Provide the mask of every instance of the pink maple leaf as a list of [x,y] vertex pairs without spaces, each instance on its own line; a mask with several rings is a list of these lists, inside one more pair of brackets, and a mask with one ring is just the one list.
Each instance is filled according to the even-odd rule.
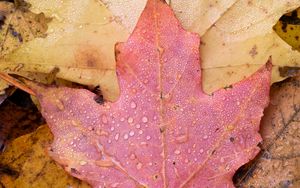
[[149,187],[153,188],[168,187],[174,188],[181,187],[234,187],[231,179],[236,170],[255,156],[259,150],[257,144],[262,140],[258,133],[260,120],[268,103],[270,81],[271,63],[267,64],[250,77],[226,89],[219,90],[210,95],[206,95],[201,88],[201,71],[199,63],[199,46],[200,40],[198,35],[184,30],[168,5],[161,0],[149,0],[134,31],[126,43],[118,44],[116,48],[117,60],[117,70],[121,94],[117,102],[105,102],[102,106],[95,101],[95,94],[83,89],[60,88],[35,86],[35,90],[41,103],[43,114],[54,135],[54,141],[50,150],[50,155],[72,175],[89,183],[94,187],[118,187],[122,188],[141,187]]

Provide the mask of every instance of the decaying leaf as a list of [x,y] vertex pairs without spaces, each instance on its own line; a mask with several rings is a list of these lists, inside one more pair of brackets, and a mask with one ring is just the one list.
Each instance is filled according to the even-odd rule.
[[8,146],[6,151],[0,156],[0,186],[9,187],[9,188],[16,187],[28,187],[32,188],[51,187],[61,187],[88,188],[89,186],[70,176],[47,155],[45,149],[50,143],[53,137],[48,127],[46,126],[42,126],[33,133],[20,137],[15,140]]
[[28,10],[29,5],[25,3],[21,4],[17,7],[12,3],[2,1],[0,4],[0,17],[2,21],[0,28],[0,58],[2,58],[13,51],[18,48],[25,43],[34,39],[38,37],[45,37],[47,29],[47,23],[50,22],[50,19],[45,17],[43,13],[35,14]]
[[40,114],[31,101],[29,95],[24,94],[24,92],[17,91],[9,97],[1,104],[0,109],[0,153],[4,149],[6,144],[18,137],[32,132],[44,122],[44,121]]
[[300,51],[300,8],[298,8],[298,9],[292,12],[281,17],[279,22],[274,26],[274,29],[278,35],[295,49],[299,51]]
[[[0,1],[0,58],[2,58],[6,55],[12,52],[18,48],[25,43],[34,39],[38,37],[45,37],[46,35],[45,33],[47,29],[47,24],[51,19],[46,18],[43,13],[35,14],[28,10],[29,5],[23,1],[16,1],[17,6],[12,3],[4,1]],[[0,79],[0,93],[4,91],[8,86],[8,85]],[[19,65],[14,67],[17,69],[22,67],[22,64],[17,64]],[[0,61],[0,67],[5,65]]]
[[184,30],[168,5],[161,0],[149,0],[147,5],[133,33],[129,38],[127,42],[118,44],[116,48],[117,60],[117,69],[121,93],[116,103],[106,102],[102,105],[97,103],[96,95],[86,90],[61,87],[46,87],[30,84],[35,91],[42,107],[42,112],[54,135],[54,141],[48,153],[72,175],[86,181],[94,187],[193,187],[200,184],[204,187],[233,187],[231,178],[236,170],[255,156],[259,150],[257,144],[262,140],[258,132],[260,119],[264,109],[268,104],[271,64],[267,64],[250,77],[226,89],[219,90],[210,96],[203,92],[200,84],[201,74],[199,63],[199,49],[200,41],[198,35]]
[[96,86],[101,85],[101,89],[105,98],[111,100],[115,99],[119,93],[115,74],[114,53],[114,46],[117,41],[122,41],[128,36],[128,32],[121,27],[116,21],[112,19],[112,15],[108,12],[103,4],[99,1],[92,0],[80,1],[67,0],[63,1],[51,1],[27,0],[31,5],[30,10],[36,13],[43,13],[48,17],[53,19],[48,25],[47,36],[44,38],[38,38],[23,45],[12,53],[6,55],[4,59],[0,61],[0,70],[17,73],[26,71],[33,72],[49,73],[58,67],[57,77],[83,84]]
[[261,145],[262,151],[254,161],[239,173],[236,182],[237,187],[250,187],[254,188],[265,187],[288,187],[295,188],[300,187],[300,166],[299,162],[300,158],[300,98],[300,76],[281,83],[279,83],[272,87],[271,94],[271,101],[270,105],[266,110],[262,122],[261,128],[261,133],[264,140]]

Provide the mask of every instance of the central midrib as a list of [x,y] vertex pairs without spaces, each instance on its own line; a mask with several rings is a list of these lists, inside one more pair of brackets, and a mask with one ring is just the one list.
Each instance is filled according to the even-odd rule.
[[[164,116],[163,113],[164,109],[163,104],[163,95],[162,78],[163,62],[162,58],[163,50],[164,50],[160,45],[159,39],[160,37],[160,33],[158,25],[157,10],[157,3],[155,0],[154,12],[153,12],[155,27],[155,32],[156,36],[155,40],[156,44],[155,44],[157,52],[157,54],[159,62],[158,64],[159,68],[158,78],[159,88],[159,92],[157,97],[159,98],[159,122],[158,126],[159,130],[161,127],[159,126],[164,126],[163,124],[164,120]],[[162,170],[163,187],[166,188],[167,188],[168,184],[167,186],[166,167],[166,158],[167,154],[166,152],[165,131],[160,131],[160,132],[162,136],[162,155],[163,159],[162,163],[162,167],[161,172]]]

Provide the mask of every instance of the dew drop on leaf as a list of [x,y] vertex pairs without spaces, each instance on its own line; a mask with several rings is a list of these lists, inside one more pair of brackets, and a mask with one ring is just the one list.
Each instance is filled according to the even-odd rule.
[[143,117],[142,120],[143,123],[147,123],[148,122],[148,118],[147,117]]
[[129,122],[127,123],[133,123],[134,119],[131,117],[129,117],[127,121]]
[[130,107],[133,109],[135,109],[137,106],[135,102],[133,100],[130,104]]

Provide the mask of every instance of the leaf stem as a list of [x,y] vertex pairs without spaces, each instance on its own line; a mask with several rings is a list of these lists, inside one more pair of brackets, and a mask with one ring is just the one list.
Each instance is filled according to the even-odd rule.
[[20,82],[20,81],[14,78],[6,73],[0,72],[0,78],[9,83],[10,84],[11,84],[20,89],[30,94],[31,95],[36,96],[36,94],[28,87],[21,83]]

